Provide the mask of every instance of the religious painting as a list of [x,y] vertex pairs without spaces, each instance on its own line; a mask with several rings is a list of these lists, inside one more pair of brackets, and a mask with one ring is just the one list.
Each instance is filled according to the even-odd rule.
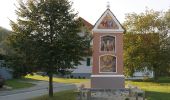
[[113,19],[110,15],[111,14],[106,14],[106,15],[103,19],[101,23],[99,24],[98,29],[118,29],[119,28],[115,21]]
[[101,56],[100,59],[100,72],[116,72],[116,57],[115,57],[111,55],[103,55],[105,56]]
[[111,36],[104,36],[102,37],[101,38],[101,51],[111,51],[115,52],[115,37]]

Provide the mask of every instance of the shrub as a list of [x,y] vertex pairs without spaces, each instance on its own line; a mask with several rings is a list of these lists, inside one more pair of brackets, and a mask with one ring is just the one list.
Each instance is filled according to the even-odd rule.
[[70,78],[73,78],[73,75],[70,75]]
[[125,100],[131,100],[129,98],[125,98]]
[[0,77],[0,88],[2,88],[5,83],[5,79],[1,76]]
[[81,79],[81,76],[78,76],[79,79]]

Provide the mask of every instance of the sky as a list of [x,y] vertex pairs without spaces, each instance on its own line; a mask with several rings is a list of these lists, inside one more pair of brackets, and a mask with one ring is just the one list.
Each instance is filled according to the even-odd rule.
[[[146,8],[152,9],[158,11],[167,11],[169,8],[170,10],[170,0],[68,0],[74,3],[73,4],[72,8],[80,14],[77,14],[92,24],[94,24],[100,17],[106,9],[108,7],[106,7],[109,1],[110,7],[110,9],[121,23],[123,23],[125,20],[125,15],[128,13],[134,13],[132,12],[139,13],[143,12],[147,9]],[[0,26],[1,26],[10,30],[11,30],[11,28],[9,24],[9,19],[15,21],[17,17],[15,13],[15,10],[16,8],[14,4],[17,4],[16,0],[0,0]]]

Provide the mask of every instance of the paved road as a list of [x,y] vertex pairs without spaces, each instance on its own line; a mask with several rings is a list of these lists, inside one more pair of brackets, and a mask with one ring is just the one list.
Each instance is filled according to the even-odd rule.
[[[40,81],[33,83],[37,85],[35,86],[30,88],[18,90],[8,91],[0,91],[0,100],[27,100],[34,97],[40,96],[46,94],[48,94],[48,82],[43,81]],[[76,85],[70,84],[54,83],[53,84],[54,88],[54,92],[62,91],[65,90],[76,89]]]

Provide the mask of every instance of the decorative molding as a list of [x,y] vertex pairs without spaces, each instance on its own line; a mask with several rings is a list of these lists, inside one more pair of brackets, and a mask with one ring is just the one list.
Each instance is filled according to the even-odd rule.
[[108,29],[93,29],[92,32],[95,33],[121,33],[121,34],[125,31],[122,29],[118,30]]

